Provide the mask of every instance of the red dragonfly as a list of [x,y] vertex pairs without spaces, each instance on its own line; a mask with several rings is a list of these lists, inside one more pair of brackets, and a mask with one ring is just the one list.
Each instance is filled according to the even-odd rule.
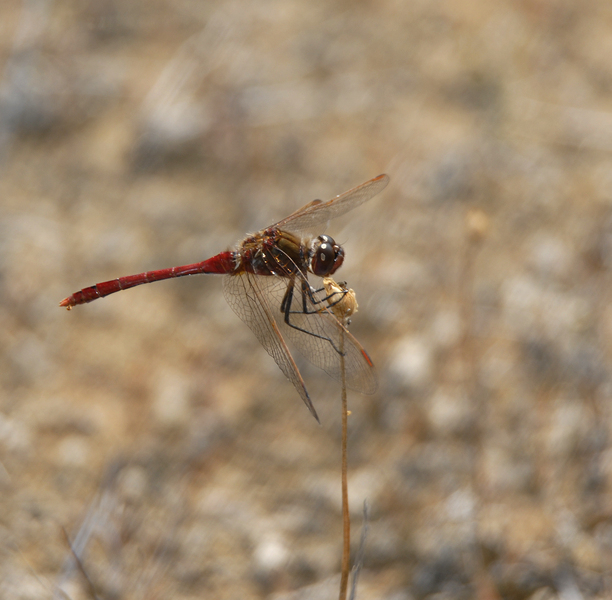
[[84,288],[61,301],[60,306],[68,309],[134,286],[171,278],[197,274],[224,274],[223,286],[225,298],[233,310],[249,327],[286,376],[293,384],[315,419],[319,420],[300,373],[284,339],[290,340],[305,358],[337,380],[341,380],[340,339],[342,335],[346,384],[351,389],[368,394],[376,391],[377,383],[372,361],[364,349],[330,310],[346,291],[326,294],[324,287],[310,285],[309,274],[320,278],[332,275],[344,261],[344,250],[328,235],[311,236],[312,230],[324,231],[329,220],[342,215],[372,198],[387,186],[390,177],[383,174],[325,202],[314,200],[277,223],[245,238],[234,251],[224,251],[202,262],[123,277]]

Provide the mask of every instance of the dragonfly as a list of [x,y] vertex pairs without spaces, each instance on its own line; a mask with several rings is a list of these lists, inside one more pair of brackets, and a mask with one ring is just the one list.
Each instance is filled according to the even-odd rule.
[[201,262],[122,277],[81,289],[61,301],[60,306],[68,309],[139,285],[172,278],[200,274],[223,274],[223,288],[225,299],[236,314],[253,332],[261,344],[293,385],[315,419],[320,422],[301,374],[287,344],[288,339],[306,359],[338,381],[342,381],[341,363],[344,363],[345,381],[348,388],[366,394],[374,393],[378,385],[372,361],[363,347],[346,328],[346,323],[336,317],[333,309],[349,291],[343,288],[318,285],[317,280],[332,276],[344,262],[345,250],[328,235],[324,234],[330,220],[342,215],[371,199],[389,184],[389,176],[382,174],[328,201],[314,200],[273,225],[245,237],[234,250],[224,251]]

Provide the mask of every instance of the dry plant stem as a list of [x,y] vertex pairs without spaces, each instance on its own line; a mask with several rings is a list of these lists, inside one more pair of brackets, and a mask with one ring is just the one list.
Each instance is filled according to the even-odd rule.
[[344,353],[344,335],[341,331],[340,340],[340,355],[342,379],[342,448],[341,452],[342,458],[342,501],[343,523],[343,547],[341,579],[339,599],[346,600],[348,580],[350,569],[350,520],[348,498],[347,473],[347,422],[348,418],[347,407],[347,397],[345,376]]
[[[346,380],[344,351],[345,343],[345,327],[350,324],[350,317],[356,313],[358,308],[354,291],[348,288],[346,283],[337,283],[330,277],[324,277],[323,282],[330,299],[334,298],[338,301],[330,301],[328,309],[336,316],[341,324],[339,346],[342,392],[342,501],[343,523],[343,549],[340,591],[339,600],[346,600],[350,567],[350,520],[348,500],[347,471],[347,420],[348,416],[347,403]],[[335,298],[335,294],[341,294],[340,299]]]
[[484,433],[488,411],[479,386],[478,373],[481,356],[481,350],[474,337],[474,309],[476,262],[488,233],[489,223],[487,215],[480,210],[471,209],[466,216],[466,244],[461,267],[459,298],[464,329],[461,347],[465,363],[463,383],[463,391],[472,404],[474,414],[479,416],[472,429],[472,466],[471,470],[472,490],[475,500],[475,510],[471,525],[474,551],[470,561],[470,568],[474,571],[476,583],[476,597],[480,600],[497,600],[501,598],[486,568],[481,543],[482,538],[479,529],[480,509],[485,499],[487,491],[483,481]]
[[66,541],[69,546],[71,552],[75,561],[79,571],[82,575],[87,585],[88,591],[90,595],[94,600],[98,600],[98,597],[96,593],[95,588],[84,567],[81,560],[75,550],[73,546],[66,530],[62,526],[62,531]]
[[359,576],[363,567],[363,563],[365,550],[365,545],[368,529],[368,522],[369,521],[367,500],[363,502],[363,524],[359,546],[353,568],[353,576],[349,600],[354,600],[356,596],[356,590]]
[[488,221],[486,216],[483,212],[472,208],[466,215],[466,234],[465,247],[462,257],[460,269],[460,280],[458,298],[463,326],[463,333],[460,347],[464,363],[464,371],[462,385],[462,391],[472,404],[474,415],[479,415],[473,427],[471,436],[473,445],[471,474],[473,492],[479,502],[482,498],[481,470],[483,435],[484,422],[487,414],[487,406],[483,402],[479,388],[478,379],[478,372],[480,356],[478,346],[474,337],[474,306],[476,261],[487,233]]

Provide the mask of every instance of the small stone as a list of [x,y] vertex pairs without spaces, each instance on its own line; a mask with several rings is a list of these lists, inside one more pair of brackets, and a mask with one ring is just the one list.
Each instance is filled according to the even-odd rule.
[[462,325],[460,315],[455,310],[442,310],[436,314],[432,322],[431,331],[432,340],[437,347],[443,349],[447,349],[452,347],[459,342],[462,332]]
[[59,460],[64,466],[73,467],[80,467],[84,466],[89,462],[90,452],[90,447],[86,440],[81,436],[75,435],[71,435],[62,440],[58,449],[58,456]]
[[143,497],[147,488],[147,475],[144,468],[136,466],[125,468],[121,473],[119,479],[119,486],[125,498],[129,500],[137,500]]
[[390,372],[397,380],[401,387],[409,388],[412,387],[420,387],[428,383],[431,379],[433,368],[433,363],[431,347],[421,338],[408,336],[399,340],[391,354],[393,358],[390,365]]
[[464,397],[441,390],[437,390],[427,404],[427,412],[432,428],[440,435],[444,436],[460,431],[468,420],[470,416],[470,408],[469,404]]
[[6,417],[0,413],[0,444],[12,453],[25,452],[31,448],[31,435],[25,424],[20,421]]
[[285,565],[289,557],[289,552],[287,547],[279,535],[275,534],[267,534],[260,540],[255,549],[254,557],[257,567],[267,573],[280,569]]
[[539,275],[549,277],[560,277],[568,273],[571,267],[572,261],[572,253],[565,243],[557,237],[541,234],[532,241],[529,259],[533,267]]
[[157,379],[153,404],[153,413],[156,419],[161,426],[170,428],[179,427],[186,425],[190,417],[189,386],[184,375],[171,370],[166,370],[159,374]]

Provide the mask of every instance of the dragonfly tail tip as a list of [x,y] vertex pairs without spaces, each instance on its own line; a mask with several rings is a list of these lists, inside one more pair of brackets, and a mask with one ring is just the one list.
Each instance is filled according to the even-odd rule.
[[71,297],[70,297],[63,299],[59,304],[59,306],[63,308],[67,308],[67,310],[71,310],[74,305],[72,301]]

